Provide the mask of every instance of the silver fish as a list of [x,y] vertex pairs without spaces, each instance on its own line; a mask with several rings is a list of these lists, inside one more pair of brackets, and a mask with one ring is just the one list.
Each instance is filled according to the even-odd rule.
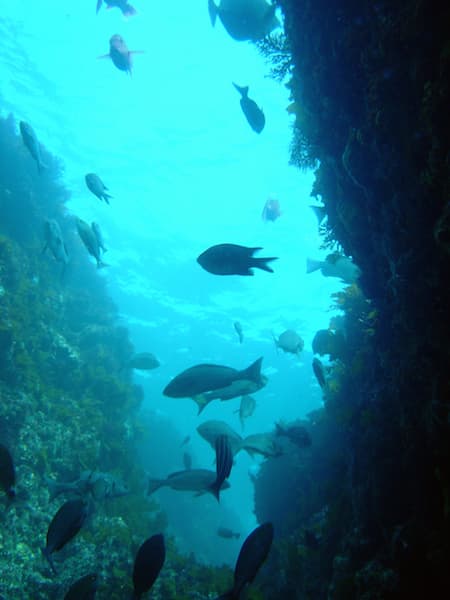
[[97,237],[92,229],[89,224],[78,218],[77,217],[76,222],[77,230],[80,237],[89,253],[96,259],[97,263],[97,268],[101,268],[107,266],[101,259],[100,249],[98,243]]
[[255,41],[263,38],[280,25],[275,15],[275,5],[269,4],[264,0],[221,0],[217,6],[213,0],[208,0],[208,9],[211,23],[214,27],[217,16],[219,18],[229,35],[234,39],[238,41],[243,41],[248,40]]
[[242,429],[244,429],[245,423],[245,419],[253,415],[254,411],[256,407],[256,401],[252,396],[248,395],[243,395],[241,399],[240,408],[234,412],[238,412],[241,424]]
[[[149,479],[148,492],[149,495],[158,489],[165,486],[177,491],[191,491],[196,492],[196,495],[201,495],[208,492],[212,493],[211,485],[216,481],[216,472],[204,469],[190,469],[172,473],[165,479]],[[221,489],[223,490],[230,487],[229,482],[225,480],[222,485]]]
[[341,279],[343,282],[351,284],[357,281],[361,274],[361,270],[351,259],[337,252],[331,254],[326,257],[325,261],[320,261],[307,258],[306,272],[309,274],[319,269],[324,277],[335,277]]
[[44,253],[49,248],[56,261],[61,262],[65,265],[69,262],[68,252],[63,239],[60,227],[57,221],[53,219],[47,219],[44,223],[44,232],[45,244],[43,250]]
[[29,151],[31,155],[37,164],[39,174],[41,174],[44,169],[48,167],[42,162],[40,148],[40,144],[34,131],[32,127],[27,123],[23,121],[20,121],[19,126],[22,138],[25,145]]
[[216,441],[219,436],[224,435],[228,437],[230,441],[233,456],[237,454],[241,448],[241,446],[243,439],[236,431],[225,422],[216,420],[210,420],[203,423],[197,427],[197,431],[201,437],[209,443],[214,450]]

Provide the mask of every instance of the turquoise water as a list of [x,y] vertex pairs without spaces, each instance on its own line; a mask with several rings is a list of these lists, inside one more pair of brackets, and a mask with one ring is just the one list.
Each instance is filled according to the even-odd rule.
[[[316,218],[308,206],[313,175],[288,166],[292,119],[285,110],[291,101],[284,85],[267,77],[269,67],[253,45],[231,40],[219,21],[211,28],[206,2],[164,2],[134,1],[139,14],[126,20],[117,9],[95,13],[95,2],[71,3],[44,0],[38,3],[25,2],[9,3],[0,20],[2,45],[0,111],[31,123],[41,143],[64,163],[64,181],[72,195],[68,210],[88,222],[99,222],[109,249],[105,259],[110,266],[98,273],[105,279],[137,351],[154,351],[162,366],[146,375],[136,374],[136,380],[145,390],[144,410],[171,422],[183,436],[192,435],[191,450],[198,465],[211,452],[194,431],[202,419],[223,419],[239,430],[238,400],[210,405],[199,419],[193,401],[164,398],[161,392],[172,376],[196,363],[211,362],[242,368],[264,355],[263,371],[269,378],[268,386],[256,394],[257,410],[246,426],[246,434],[271,430],[275,421],[299,418],[321,404],[321,394],[311,369],[311,341],[316,331],[329,325],[330,294],[343,286],[336,280],[325,279],[318,273],[305,275],[306,256],[322,258]],[[280,257],[273,265],[274,274],[257,271],[253,278],[216,277],[202,270],[194,259],[209,246],[225,242],[264,247],[263,255]],[[252,489],[247,470],[255,466],[250,458],[242,456],[231,473],[232,486],[220,505],[239,514],[244,530],[254,526]],[[233,82],[250,86],[250,94],[264,110],[267,126],[259,136],[246,123]],[[132,77],[116,69],[109,59],[96,58],[108,52],[110,36],[121,33],[131,50],[136,50]],[[300,359],[277,352],[271,336],[293,328],[305,339],[305,351]],[[110,207],[98,201],[85,187],[84,174],[98,172],[113,196]],[[271,196],[280,200],[282,215],[275,223],[264,223],[260,216],[266,199]],[[240,346],[232,323],[237,320],[243,325],[245,340]],[[148,465],[154,477],[167,475],[167,464],[157,473],[154,458]],[[187,535],[171,524],[182,545]],[[161,447],[156,443],[148,452],[155,456]],[[37,168],[30,157],[30,169]]]

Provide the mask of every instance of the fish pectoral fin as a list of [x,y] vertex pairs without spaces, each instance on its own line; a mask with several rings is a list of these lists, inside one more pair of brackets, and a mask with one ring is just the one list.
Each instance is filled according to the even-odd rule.
[[207,398],[204,394],[199,394],[191,398],[196,402],[196,403],[198,407],[198,415],[200,415],[203,410],[211,400]]

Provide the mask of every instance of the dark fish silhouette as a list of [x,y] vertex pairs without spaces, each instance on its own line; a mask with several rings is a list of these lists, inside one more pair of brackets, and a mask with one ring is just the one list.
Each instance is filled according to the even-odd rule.
[[[217,475],[214,471],[203,469],[189,469],[182,471],[174,472],[165,479],[149,479],[148,489],[147,494],[149,495],[162,487],[169,487],[176,491],[189,491],[196,492],[196,496],[202,495],[208,492],[212,493],[211,487],[216,479]],[[221,488],[223,490],[230,488],[229,482],[224,481]]]
[[215,446],[216,454],[216,479],[211,486],[211,491],[218,501],[220,503],[220,490],[224,482],[230,474],[233,462],[233,454],[229,438],[225,435],[221,435],[216,438]]
[[124,16],[131,16],[136,14],[136,9],[132,6],[125,0],[97,0],[96,13],[98,13],[104,1],[108,9],[115,7],[119,8]]
[[20,121],[19,126],[22,138],[25,145],[29,151],[31,155],[37,164],[39,174],[41,174],[44,169],[47,168],[43,163],[41,159],[40,144],[34,131],[32,127],[27,123],[23,121]]
[[97,268],[107,267],[108,265],[102,261],[101,257],[100,248],[98,242],[97,237],[91,226],[87,223],[77,217],[76,222],[77,230],[80,237],[89,253],[96,259],[97,263]]
[[246,586],[252,582],[261,566],[266,559],[272,544],[274,532],[272,523],[266,522],[258,527],[247,537],[242,546],[237,560],[234,572],[234,584],[232,589],[227,593],[220,596],[215,600],[239,600],[242,592]]
[[158,534],[149,538],[140,546],[135,559],[133,571],[133,578],[134,592],[132,598],[136,600],[140,599],[142,595],[152,587],[160,572],[165,560],[165,549],[164,538],[162,534]]
[[91,228],[95,235],[99,248],[102,252],[103,253],[107,251],[107,249],[105,246],[101,230],[99,224],[95,222],[91,222]]
[[237,540],[240,536],[240,533],[236,532],[233,532],[231,529],[223,527],[219,527],[217,530],[217,535],[223,538],[228,539],[236,538]]
[[49,249],[53,255],[56,261],[63,263],[64,267],[68,264],[69,260],[67,249],[63,239],[60,227],[57,221],[53,219],[47,219],[44,223],[44,233],[45,243],[42,253]]
[[240,322],[237,321],[233,323],[234,327],[234,328],[239,338],[240,345],[241,343],[242,345],[244,339],[242,325],[241,326]]
[[314,358],[312,362],[312,365],[313,371],[319,384],[321,388],[324,388],[326,384],[325,371],[322,363],[318,358]]
[[249,87],[247,86],[241,87],[234,83],[232,84],[241,95],[240,104],[243,112],[251,128],[257,133],[261,133],[265,125],[265,117],[261,108],[256,103],[256,102],[248,97],[248,93]]
[[210,247],[197,258],[197,262],[207,271],[213,274],[220,275],[235,275],[254,276],[253,268],[257,268],[272,273],[272,268],[266,264],[278,258],[276,257],[266,257],[256,258],[252,256],[255,252],[263,249],[260,247],[247,247],[239,245],[225,243]]
[[128,364],[129,368],[140,370],[151,370],[156,368],[160,366],[158,359],[152,353],[148,352],[142,352],[133,355]]
[[94,600],[97,591],[98,583],[97,574],[89,574],[83,577],[82,577],[75,582],[71,586],[64,597],[64,600]]
[[94,173],[89,173],[85,175],[85,181],[88,188],[98,199],[103,200],[109,205],[109,199],[113,197],[108,193],[107,194],[108,188],[104,184],[98,175]]
[[163,391],[164,395],[174,398],[180,398],[189,397],[194,399],[203,393],[214,390],[222,390],[233,385],[233,383],[242,380],[260,383],[262,378],[261,369],[262,357],[243,370],[238,370],[225,366],[209,364],[199,364],[184,371],[173,378]]
[[42,549],[42,553],[48,561],[55,575],[56,571],[52,557],[52,553],[60,550],[77,534],[83,525],[88,514],[88,505],[80,499],[66,501],[55,514],[48,528],[46,543],[46,547]]
[[127,46],[123,38],[118,34],[114,34],[110,39],[110,47],[109,54],[100,56],[99,58],[111,58],[112,62],[118,69],[130,74],[132,73],[132,55],[138,53],[142,53],[142,51],[130,51]]
[[9,499],[13,499],[16,495],[15,488],[15,470],[13,461],[10,453],[7,447],[0,443],[0,487],[6,494]]
[[192,459],[191,455],[187,452],[184,452],[183,457],[183,463],[184,467],[186,470],[190,470],[192,467]]

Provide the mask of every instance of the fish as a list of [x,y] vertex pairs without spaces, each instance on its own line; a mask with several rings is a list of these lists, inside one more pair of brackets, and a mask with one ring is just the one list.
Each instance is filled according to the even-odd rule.
[[218,16],[228,34],[237,41],[256,41],[261,39],[268,35],[281,24],[275,16],[275,5],[268,4],[265,0],[220,0],[218,5],[212,0],[208,0],[208,9],[211,23],[214,28]]
[[239,343],[242,344],[244,339],[242,325],[239,323],[241,322],[236,321],[233,325],[235,330],[237,334],[239,339]]
[[309,206],[313,211],[318,221],[318,222],[319,227],[325,218],[326,218],[327,214],[325,207],[321,206],[313,205],[309,205]]
[[273,273],[273,269],[266,263],[277,260],[277,257],[269,257],[259,258],[253,257],[253,254],[264,248],[258,247],[247,247],[234,244],[225,243],[210,247],[197,257],[197,262],[207,271],[213,274],[220,275],[233,275],[254,276],[253,268],[258,268],[268,272]]
[[226,422],[215,420],[210,420],[203,423],[197,427],[197,431],[201,437],[209,443],[214,450],[218,437],[225,435],[229,439],[233,456],[234,456],[240,451],[243,438],[231,427]]
[[34,131],[32,127],[27,123],[23,121],[20,121],[19,126],[21,135],[24,143],[34,160],[36,161],[39,174],[41,174],[47,167],[42,161],[41,157],[40,144]]
[[60,227],[57,221],[53,219],[46,219],[44,223],[44,234],[45,244],[42,252],[44,252],[48,249],[50,250],[56,261],[63,263],[64,266],[68,264],[69,258],[67,250]]
[[253,434],[245,437],[242,443],[242,449],[246,451],[253,458],[255,454],[259,454],[266,458],[277,457],[282,455],[283,451],[281,447],[275,439],[275,433],[267,433]]
[[104,253],[108,250],[105,246],[103,238],[99,224],[95,222],[91,222],[91,228],[94,233],[97,240],[98,246],[100,250]]
[[321,388],[324,388],[326,384],[325,371],[325,370],[322,363],[319,359],[315,357],[312,362],[312,366],[314,374]]
[[300,448],[305,448],[311,446],[311,437],[309,433],[306,428],[300,425],[293,425],[283,426],[277,423],[276,426],[276,436],[282,436],[287,437],[292,443],[296,445]]
[[84,497],[88,497],[98,501],[102,501],[107,499],[121,497],[129,493],[127,486],[110,474],[98,471],[86,470],[81,473],[79,478],[68,482],[60,482],[47,478],[44,479],[48,487],[51,501],[63,493],[73,493]]
[[236,380],[226,387],[211,391],[206,392],[193,397],[193,400],[198,404],[198,416],[210,402],[218,398],[221,401],[226,401],[241,396],[256,392],[267,384],[268,379],[262,374],[260,380],[256,381],[245,379]]
[[54,565],[52,556],[53,552],[61,550],[80,530],[84,523],[88,515],[88,504],[79,498],[74,500],[69,500],[61,506],[54,516],[48,527],[46,542],[46,547],[41,549],[44,556],[47,559],[54,574],[56,574],[56,570]]
[[110,204],[109,199],[113,197],[108,193],[108,188],[104,184],[98,175],[94,173],[89,173],[85,175],[85,181],[88,188],[99,200],[104,200],[108,204]]
[[245,86],[241,87],[234,83],[233,85],[237,91],[241,94],[240,105],[243,112],[251,128],[257,133],[261,133],[265,125],[265,116],[263,111],[256,103],[256,102],[248,97],[249,86]]
[[186,435],[184,439],[182,441],[180,445],[181,447],[189,443],[189,442],[191,438],[191,436],[190,435]]
[[[248,381],[262,387],[265,383],[261,372],[262,356],[245,369],[240,371],[229,367],[211,364],[203,364],[197,365],[186,370],[174,377],[164,389],[163,394],[168,397],[177,398],[191,397],[197,404],[200,413],[206,405],[212,400],[231,390],[235,391],[232,386],[242,380]],[[216,390],[216,395],[208,397],[208,393],[213,394]]]
[[251,396],[247,394],[242,396],[241,400],[240,407],[236,412],[238,411],[242,429],[244,429],[245,423],[245,419],[253,415],[254,411],[256,407],[256,403],[255,399]]
[[141,353],[134,354],[130,360],[128,366],[133,369],[142,370],[152,370],[160,366],[160,364],[156,357],[150,352],[143,352]]
[[335,252],[326,257],[325,261],[321,261],[307,258],[306,267],[306,272],[309,274],[319,269],[324,277],[335,277],[341,279],[343,282],[351,284],[357,281],[361,274],[361,269],[349,258],[339,252]]
[[16,480],[14,463],[10,452],[8,448],[2,444],[0,444],[0,487],[5,493],[9,500],[15,499],[16,493],[15,488]]
[[240,532],[234,532],[230,529],[225,527],[219,527],[217,530],[217,535],[223,538],[228,539],[236,538],[237,540],[240,536]]
[[97,574],[89,574],[82,577],[72,584],[64,597],[64,600],[94,600],[98,586],[98,578]]
[[163,534],[156,534],[146,540],[139,548],[135,558],[133,569],[133,584],[134,590],[132,600],[137,600],[141,598],[143,594],[150,590],[157,578],[164,564],[166,554]]
[[97,15],[104,1],[107,6],[107,10],[112,8],[115,7],[119,8],[124,16],[132,16],[136,14],[136,9],[132,6],[125,0],[97,0],[96,13]]
[[114,34],[109,41],[110,47],[109,54],[100,56],[99,58],[110,58],[118,70],[124,71],[130,75],[132,74],[132,54],[142,53],[142,51],[130,51],[127,46],[123,38],[118,34]]
[[273,523],[267,522],[260,525],[251,532],[244,542],[239,553],[234,572],[234,579],[233,588],[228,592],[220,596],[215,600],[239,600],[242,592],[247,585],[252,583],[256,576],[260,568],[268,556],[273,541],[274,533]]
[[281,334],[277,339],[272,332],[272,334],[275,344],[277,348],[281,348],[284,352],[289,353],[296,354],[296,355],[300,354],[304,347],[304,341],[294,330],[288,329]]
[[263,209],[261,217],[263,221],[267,222],[268,221],[274,222],[276,220],[280,217],[282,213],[281,214],[280,204],[278,200],[269,198],[266,202]]
[[[197,492],[196,495],[201,495],[211,491],[211,486],[216,479],[216,472],[204,469],[190,469],[172,473],[165,479],[149,479],[149,482],[147,494],[149,495],[161,487],[169,487],[174,490],[179,491],[188,491]],[[225,480],[222,484],[221,489],[223,490],[230,487],[229,482]]]
[[89,224],[82,220],[77,217],[76,222],[77,230],[80,237],[89,253],[96,259],[97,263],[97,268],[101,268],[109,266],[101,260],[100,249],[98,243],[97,238],[94,232]]
[[230,475],[233,463],[233,455],[230,441],[227,435],[219,435],[216,439],[215,443],[216,459],[216,478],[209,488],[219,503],[220,501],[220,491],[223,483]]
[[191,453],[185,452],[183,454],[183,465],[185,469],[186,470],[190,470],[192,467],[192,458],[190,454]]

